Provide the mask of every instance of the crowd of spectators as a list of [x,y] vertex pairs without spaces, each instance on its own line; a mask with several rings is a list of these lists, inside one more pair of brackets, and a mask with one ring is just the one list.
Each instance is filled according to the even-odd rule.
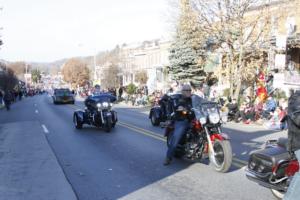
[[229,99],[227,104],[225,106],[227,110],[228,114],[231,118],[229,118],[237,123],[242,123],[246,124],[255,123],[264,125],[266,128],[279,130],[280,129],[286,129],[287,127],[286,123],[283,120],[287,113],[287,99],[282,99],[276,100],[273,96],[269,96],[266,101],[261,101],[259,97],[256,97],[253,101],[251,97],[247,96],[241,103],[240,106],[235,99]]

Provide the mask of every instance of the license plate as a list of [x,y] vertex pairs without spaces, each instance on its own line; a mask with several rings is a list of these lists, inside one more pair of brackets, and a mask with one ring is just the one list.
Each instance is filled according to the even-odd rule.
[[105,115],[110,116],[111,116],[111,113],[108,113]]

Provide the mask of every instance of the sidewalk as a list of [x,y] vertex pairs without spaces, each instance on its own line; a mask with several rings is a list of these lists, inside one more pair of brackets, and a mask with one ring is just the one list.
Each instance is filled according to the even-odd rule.
[[0,199],[9,200],[58,200],[73,200],[77,199],[75,194],[65,176],[58,162],[47,141],[40,123],[38,122],[26,121],[28,122],[18,122],[14,123],[0,124],[0,195]]

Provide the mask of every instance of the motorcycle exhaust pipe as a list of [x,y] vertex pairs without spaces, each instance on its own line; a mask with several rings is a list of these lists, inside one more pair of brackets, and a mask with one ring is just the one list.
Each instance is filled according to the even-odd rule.
[[267,182],[266,181],[261,179],[256,176],[250,171],[246,167],[245,171],[246,173],[246,177],[250,180],[260,185],[269,189],[272,189],[280,191],[285,191],[288,190],[284,187],[275,185],[271,183]]

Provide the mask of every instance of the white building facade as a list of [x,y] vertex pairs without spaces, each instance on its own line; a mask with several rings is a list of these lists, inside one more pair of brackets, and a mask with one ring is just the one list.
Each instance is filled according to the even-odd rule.
[[169,50],[171,43],[170,41],[157,40],[147,41],[139,44],[129,45],[123,45],[121,48],[121,61],[120,65],[123,87],[131,83],[138,85],[135,81],[135,76],[138,72],[143,70],[147,72],[148,78],[147,85],[149,89],[149,93],[155,90],[161,90],[165,88],[168,83],[169,79],[165,72],[165,68],[169,66]]

